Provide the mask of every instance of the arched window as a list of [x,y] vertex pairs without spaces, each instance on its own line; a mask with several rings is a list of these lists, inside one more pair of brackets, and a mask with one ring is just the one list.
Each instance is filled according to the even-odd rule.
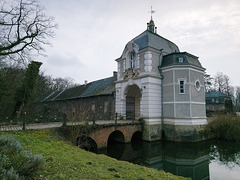
[[136,53],[134,51],[130,53],[130,64],[131,68],[135,68],[136,66]]

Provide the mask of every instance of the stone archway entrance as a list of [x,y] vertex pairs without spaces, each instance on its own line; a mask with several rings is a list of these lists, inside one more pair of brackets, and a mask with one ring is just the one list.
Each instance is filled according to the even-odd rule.
[[132,85],[127,88],[126,97],[126,119],[139,119],[140,117],[140,101],[141,95],[139,87],[136,85]]

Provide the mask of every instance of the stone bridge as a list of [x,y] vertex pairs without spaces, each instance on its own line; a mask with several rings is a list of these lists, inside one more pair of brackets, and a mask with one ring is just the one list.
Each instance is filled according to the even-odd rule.
[[77,140],[76,145],[84,149],[92,151],[96,151],[98,149],[102,148],[107,147],[108,143],[113,142],[127,143],[131,142],[131,140],[136,138],[141,139],[142,133],[142,128],[141,124],[138,124],[134,123],[136,124],[131,124],[111,125],[104,127],[100,129],[97,129],[91,133],[86,137],[87,136],[81,136],[77,138]]
[[[76,140],[76,145],[84,149],[92,151],[96,151],[98,149],[102,148],[107,147],[108,143],[113,142],[129,143],[133,139],[142,139],[142,124],[138,121],[120,120],[116,122],[114,121],[96,121],[95,124],[100,126],[102,128],[99,128],[91,132],[88,136],[80,135],[79,136]],[[57,122],[55,123],[43,123],[27,124],[25,128],[26,129],[38,129],[57,128],[63,126],[62,122]],[[0,126],[0,131],[16,131],[21,130],[23,129],[23,125],[19,124],[20,125],[6,125]],[[73,123],[69,122],[67,125],[68,127],[72,126],[81,125],[84,123],[82,122]],[[90,122],[89,124],[90,126],[94,123]]]

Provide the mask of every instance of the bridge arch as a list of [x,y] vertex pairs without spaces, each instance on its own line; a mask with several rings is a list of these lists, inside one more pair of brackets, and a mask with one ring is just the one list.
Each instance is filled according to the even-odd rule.
[[142,140],[142,131],[137,131],[133,133],[131,140],[131,142],[137,140]]
[[88,135],[90,138],[94,140],[97,145],[97,148],[103,148],[108,146],[108,142],[113,142],[130,143],[132,138],[133,134],[139,131],[141,131],[141,124],[129,124],[125,125],[120,125],[118,126],[114,125],[101,128],[97,129],[89,134]]
[[116,142],[125,143],[125,140],[124,135],[120,130],[116,130],[114,131],[109,135],[108,139],[107,143],[108,141],[108,144],[112,142]]
[[133,150],[137,151],[141,150],[142,146],[142,140],[141,142],[142,138],[142,131],[136,131],[132,136],[131,141],[131,145]]
[[95,141],[95,140],[90,137],[84,135],[79,137],[78,137],[76,141],[76,146],[80,147],[80,148],[85,150],[88,151],[92,152],[96,152],[98,151],[98,147],[96,142]]

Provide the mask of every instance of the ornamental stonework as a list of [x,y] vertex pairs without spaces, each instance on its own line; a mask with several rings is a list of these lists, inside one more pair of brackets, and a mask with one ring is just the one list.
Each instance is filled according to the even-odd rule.
[[152,53],[149,51],[147,51],[144,56],[144,63],[145,67],[144,68],[145,72],[148,72],[152,71]]
[[137,77],[139,75],[139,71],[137,69],[129,68],[127,69],[126,70],[124,74],[124,79],[129,79]]

